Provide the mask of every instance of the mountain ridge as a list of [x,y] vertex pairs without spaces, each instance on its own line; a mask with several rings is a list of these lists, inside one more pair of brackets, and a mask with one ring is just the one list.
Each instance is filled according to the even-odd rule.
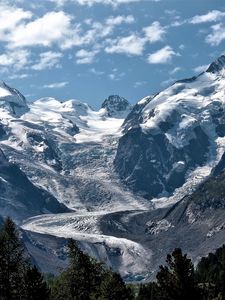
[[[146,278],[154,277],[154,271],[158,266],[162,252],[166,254],[182,243],[186,252],[196,261],[215,247],[219,247],[224,233],[223,218],[224,199],[221,189],[224,181],[223,172],[225,163],[225,78],[223,69],[216,72],[204,72],[193,78],[178,81],[166,89],[154,95],[146,97],[131,107],[124,98],[113,95],[108,98],[103,108],[97,111],[77,100],[60,101],[53,98],[43,98],[28,104],[29,109],[21,115],[15,115],[6,107],[0,108],[4,113],[0,123],[0,148],[4,153],[8,164],[16,166],[27,178],[33,187],[40,188],[57,200],[56,206],[64,205],[70,212],[38,210],[34,213],[16,219],[27,236],[27,245],[41,267],[45,266],[44,253],[58,253],[50,263],[50,269],[54,271],[54,265],[64,265],[63,252],[64,238],[72,237],[77,240],[82,248],[98,259],[103,261],[128,280],[142,280]],[[212,183],[219,194],[213,198],[210,191]],[[8,184],[4,173],[0,178],[0,185]],[[47,238],[52,248],[43,246]],[[198,197],[202,200],[201,205],[195,201]],[[119,111],[118,115],[114,115],[116,107]],[[195,242],[199,249],[194,249]]]

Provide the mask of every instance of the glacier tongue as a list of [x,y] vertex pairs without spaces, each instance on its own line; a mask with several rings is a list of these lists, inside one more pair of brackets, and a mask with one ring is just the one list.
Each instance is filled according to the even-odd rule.
[[29,110],[19,117],[7,115],[7,120],[2,121],[6,133],[0,142],[0,147],[12,163],[19,165],[32,183],[45,189],[59,201],[75,212],[69,214],[41,215],[22,222],[22,228],[30,231],[62,237],[73,237],[80,241],[89,253],[94,255],[108,264],[125,276],[133,276],[142,274],[144,264],[143,257],[147,257],[146,249],[138,243],[128,239],[105,235],[100,228],[100,220],[109,214],[119,211],[132,211],[147,210],[153,205],[141,197],[133,195],[120,181],[113,169],[113,163],[118,139],[121,135],[121,126],[124,120],[121,114],[126,115],[129,111],[120,111],[118,115],[110,117],[103,108],[98,111],[94,111],[87,105],[75,100],[70,100],[62,102],[52,98],[43,98],[29,104]]
[[152,258],[152,251],[158,254],[162,250],[163,240],[161,240],[160,249],[157,248],[157,237],[165,235],[177,229],[172,220],[167,220],[163,215],[169,207],[180,200],[188,193],[192,194],[193,190],[208,177],[219,162],[221,169],[225,167],[223,159],[225,151],[225,92],[224,59],[220,58],[215,64],[212,71],[205,72],[196,77],[178,82],[154,96],[147,97],[140,101],[132,108],[124,98],[117,96],[110,96],[99,111],[95,111],[88,105],[73,99],[62,102],[53,98],[43,98],[27,105],[24,98],[15,90],[8,87],[3,83],[0,87],[0,106],[2,117],[0,127],[0,146],[10,163],[18,165],[33,185],[40,187],[45,190],[61,203],[71,210],[71,213],[63,213],[53,214],[54,211],[40,210],[36,216],[31,215],[20,223],[24,230],[57,237],[72,237],[79,241],[89,253],[104,261],[126,277],[146,275],[149,265],[156,264]]
[[[151,251],[142,246],[138,243],[125,238],[120,238],[103,234],[99,228],[100,218],[108,214],[104,212],[99,212],[63,214],[38,216],[27,220],[22,225],[23,229],[44,234],[48,234],[60,237],[69,238],[73,238],[81,243],[82,247],[92,255],[117,271],[125,278],[129,279],[129,277],[134,278],[149,273],[148,267],[151,260]],[[96,247],[94,252],[91,247],[86,248],[86,243],[91,243]]]

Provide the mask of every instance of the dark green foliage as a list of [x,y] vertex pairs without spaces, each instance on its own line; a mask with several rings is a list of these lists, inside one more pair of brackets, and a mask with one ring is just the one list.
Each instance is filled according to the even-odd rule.
[[74,240],[70,239],[68,244],[70,264],[67,270],[61,273],[61,275],[53,282],[52,289],[52,293],[53,299],[72,299],[87,300],[94,296],[93,295],[97,293],[97,289],[99,286],[101,281],[101,277],[104,270],[103,270],[102,266],[80,250],[77,246]]
[[160,266],[160,270],[157,275],[157,282],[160,292],[160,299],[171,300],[180,300],[199,299],[199,293],[197,288],[195,284],[194,275],[194,268],[191,260],[187,258],[187,254],[183,255],[181,249],[178,248],[173,251],[171,255],[169,254],[166,261],[168,266]]
[[46,284],[43,279],[43,277],[38,271],[36,267],[31,267],[28,262],[24,251],[22,243],[19,237],[19,234],[13,221],[9,218],[7,218],[4,223],[0,231],[0,300],[44,300],[48,299],[49,291]]
[[101,283],[100,288],[100,297],[96,299],[107,300],[127,300],[134,299],[131,289],[126,286],[122,279],[120,275],[111,271],[108,271],[104,276]]
[[98,293],[98,289],[100,285],[102,276],[105,271],[100,263],[97,262],[86,254],[81,251],[77,246],[74,240],[71,239],[68,244],[70,263],[70,265],[67,270],[62,273],[56,280],[52,288],[53,298],[56,299],[74,299],[85,300],[92,299]]
[[80,250],[75,241],[70,239],[68,245],[70,263],[68,268],[55,278],[51,276],[48,281],[50,290],[42,275],[35,266],[33,268],[27,261],[26,256],[15,225],[11,219],[7,217],[0,230],[0,300],[46,300],[50,299],[55,300],[131,300],[135,299],[140,300],[225,300],[225,245],[215,251],[215,254],[211,253],[206,257],[202,258],[195,271],[191,261],[179,248],[174,250],[171,254],[167,255],[166,266],[160,266],[159,271],[156,276],[156,282],[152,282],[140,286],[138,296],[134,296],[137,292],[137,285],[132,289],[125,284],[120,275],[108,269],[103,265]]
[[157,281],[140,287],[138,300],[189,300],[201,300],[199,290],[195,281],[194,272],[194,268],[191,260],[187,258],[187,254],[183,255],[181,249],[177,248],[171,254],[167,255],[166,266],[160,266],[160,269],[156,276]]
[[32,299],[33,300],[42,300],[49,299],[50,293],[50,291],[45,281],[44,280],[43,276],[38,270],[36,267],[37,266],[35,266],[27,269],[25,276],[26,300],[27,299],[28,300]]
[[158,285],[154,282],[150,282],[149,284],[141,285],[140,288],[139,293],[137,299],[138,300],[155,300],[159,298],[159,289]]
[[79,249],[74,240],[71,239],[68,244],[70,264],[67,270],[61,273],[61,275],[53,281],[51,286],[52,292],[52,299],[85,300],[97,299],[100,300],[128,300],[133,299],[132,294],[129,288],[127,288],[119,274],[113,272],[105,269],[103,265],[97,262]]
[[13,222],[10,218],[7,218],[0,232],[0,299],[24,299],[25,295],[24,296],[25,288],[24,275],[26,271],[27,264],[25,259],[23,247],[22,247],[17,230]]
[[134,299],[131,290],[127,288],[120,275],[108,270],[101,264],[81,251],[77,246],[74,240],[69,240],[68,246],[70,263],[69,267],[56,278],[50,278],[49,283],[52,289],[49,289],[42,275],[35,266],[32,267],[27,261],[22,244],[20,240],[18,232],[15,225],[11,219],[7,218],[0,231],[0,300],[36,300],[59,299],[68,300],[72,299],[81,300],[130,300]]
[[[203,257],[197,266],[196,271],[196,277],[199,283],[203,286],[205,290],[209,290],[212,297],[215,296],[220,295],[221,299],[225,299],[225,246],[224,244],[221,248],[217,249],[215,253],[210,253],[207,257]],[[208,298],[211,299],[213,298]]]

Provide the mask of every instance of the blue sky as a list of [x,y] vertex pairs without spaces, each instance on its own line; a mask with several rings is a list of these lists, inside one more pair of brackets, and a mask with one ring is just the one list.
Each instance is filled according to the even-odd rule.
[[126,98],[133,104],[145,96],[156,93],[176,80],[192,76],[204,70],[210,62],[225,52],[225,0],[88,0],[42,0],[38,1],[24,0],[0,0],[0,71],[1,79],[12,86],[18,88],[28,99],[32,100],[47,96],[51,96],[63,100],[74,98],[90,104],[95,108],[99,107],[104,99],[111,94],[118,94]]

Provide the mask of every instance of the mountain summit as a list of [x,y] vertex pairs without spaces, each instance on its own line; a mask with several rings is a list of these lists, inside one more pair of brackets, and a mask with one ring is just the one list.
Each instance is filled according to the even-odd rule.
[[[104,102],[100,111],[94,111],[91,107],[76,100],[62,102],[52,98],[45,98],[26,104],[25,98],[2,82],[0,100],[0,148],[4,154],[0,155],[0,185],[1,189],[0,206],[0,219],[6,215],[12,216],[31,236],[28,246],[40,267],[46,269],[46,253],[52,253],[47,267],[54,270],[57,262],[66,265],[62,260],[63,246],[56,247],[55,239],[62,245],[59,238],[73,238],[78,241],[83,250],[103,261],[127,279],[143,278],[151,270],[157,269],[161,258],[173,248],[183,244],[192,258],[203,256],[220,243],[224,238],[224,218],[225,122],[225,73],[223,69],[225,57],[220,57],[208,70],[196,77],[179,81],[157,94],[144,98],[132,107],[127,100],[116,95],[109,96]],[[19,107],[27,111],[22,114],[14,114]],[[204,242],[204,249],[200,246],[199,242]]]
[[[115,160],[115,167],[121,178],[133,191],[149,199],[172,196],[178,189],[187,191],[187,187],[192,188],[202,179],[210,175],[211,171],[220,161],[225,150],[225,73],[220,71],[225,67],[225,56],[221,56],[220,58],[210,65],[209,69],[196,77],[179,81],[152,97],[140,101],[133,109],[124,122],[124,134],[120,139]],[[225,161],[223,159],[223,166],[225,165]]]
[[107,115],[110,117],[121,117],[127,115],[127,114],[131,109],[132,107],[130,103],[124,98],[117,95],[112,95],[105,99],[102,105],[102,109],[103,108],[107,111]]
[[211,63],[209,67],[206,71],[207,72],[211,73],[215,73],[219,72],[225,68],[225,55],[220,56],[217,60],[216,60],[212,63]]
[[2,111],[5,111],[12,115],[17,116],[19,116],[23,114],[28,111],[28,108],[25,97],[20,93],[17,89],[9,87],[5,82],[1,81],[0,82],[0,107]]

